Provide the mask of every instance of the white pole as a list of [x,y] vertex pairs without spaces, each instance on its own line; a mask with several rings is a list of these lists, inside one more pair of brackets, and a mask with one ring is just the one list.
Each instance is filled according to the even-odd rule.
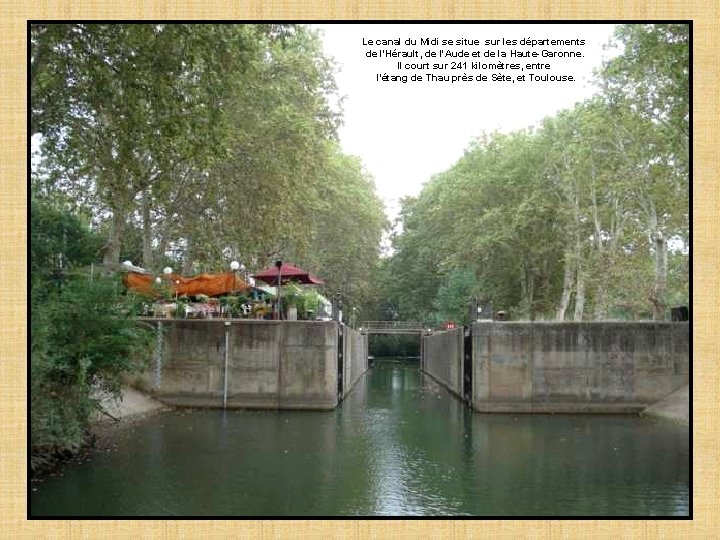
[[224,367],[224,375],[223,404],[223,409],[226,409],[227,401],[228,377],[228,369],[229,347],[229,332],[230,322],[225,322],[225,344]]
[[282,314],[280,306],[281,294],[281,286],[282,276],[281,267],[282,266],[278,267],[278,287],[277,291],[278,295],[276,304],[278,313],[278,320],[282,320]]

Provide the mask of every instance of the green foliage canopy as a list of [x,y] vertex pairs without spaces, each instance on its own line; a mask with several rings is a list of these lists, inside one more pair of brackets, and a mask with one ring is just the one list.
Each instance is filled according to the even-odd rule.
[[689,242],[689,25],[619,25],[615,37],[622,51],[598,72],[600,92],[592,98],[543,121],[539,127],[507,134],[495,133],[478,136],[454,166],[430,179],[419,196],[403,200],[401,214],[402,231],[393,238],[394,256],[380,267],[382,295],[395,317],[413,320],[451,316],[462,322],[473,295],[493,299],[496,309],[508,310],[514,318],[583,319],[666,317],[668,304],[687,303],[687,266]]

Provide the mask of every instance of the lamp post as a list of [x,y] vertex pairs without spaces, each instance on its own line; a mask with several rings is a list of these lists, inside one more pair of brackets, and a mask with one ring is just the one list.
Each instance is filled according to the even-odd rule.
[[282,260],[276,260],[275,265],[278,270],[277,285],[277,294],[276,307],[277,319],[280,320],[281,318],[280,304],[281,294],[281,288],[282,274],[281,270],[282,264]]
[[[154,280],[155,287],[158,294],[161,290],[161,285],[162,281],[160,277],[158,275]],[[152,307],[153,313],[154,316],[158,316],[157,300],[153,298],[153,303],[151,307]]]
[[233,281],[232,292],[235,293],[236,279],[237,271],[240,267],[241,266],[239,262],[235,260],[234,260],[230,262],[230,267],[233,273]]
[[335,293],[333,298],[335,302],[334,303],[333,311],[334,311],[333,315],[338,322],[342,322],[342,309],[343,305],[342,300],[342,294],[339,292]]
[[163,269],[163,274],[165,275],[165,279],[167,282],[168,287],[170,287],[172,291],[172,282],[171,280],[172,268],[168,266]]
[[170,290],[171,294],[172,292],[172,279],[171,281],[172,268],[168,266],[163,268],[163,272],[167,286]]
[[[163,267],[164,281],[170,292],[172,293],[172,282],[171,280],[172,268],[168,266],[164,268]],[[161,289],[161,296],[163,303],[168,302],[171,298],[166,297],[165,291]],[[159,286],[162,284],[163,280],[158,276],[155,280],[155,283]],[[164,314],[167,318],[169,312],[164,310]]]
[[[235,295],[236,289],[237,270],[240,268],[240,263],[234,259],[230,264],[230,268],[233,274],[232,293],[233,297]],[[228,309],[229,317],[232,318],[233,313],[229,308],[231,307],[227,303],[226,308]],[[232,302],[235,302],[234,298]]]

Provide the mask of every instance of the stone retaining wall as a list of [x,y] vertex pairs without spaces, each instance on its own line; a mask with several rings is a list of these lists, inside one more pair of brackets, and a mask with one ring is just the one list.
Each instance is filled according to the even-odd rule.
[[[472,327],[472,406],[479,412],[637,412],[689,383],[689,324],[685,322],[567,322],[559,323],[537,322],[476,322]],[[463,330],[459,329],[426,336],[423,342],[422,369],[458,396],[463,396]]]
[[[274,409],[334,409],[338,403],[338,323],[333,321],[209,320],[154,320],[153,324],[161,329],[162,337],[159,341],[154,362],[139,380],[142,387],[164,402],[172,405],[183,406]],[[353,384],[367,367],[367,348],[362,346],[354,331],[344,328],[350,339],[346,340],[345,367]]]
[[638,412],[689,382],[689,323],[651,322],[609,322],[565,323],[478,322],[473,325],[473,408],[485,412]]
[[463,390],[463,341],[464,331],[462,327],[450,330],[439,332],[431,335],[423,336],[422,357],[422,369],[428,374],[441,383],[453,393],[462,398]]
[[344,370],[343,383],[343,399],[350,392],[357,382],[362,374],[368,369],[368,336],[346,326],[343,326],[344,337],[343,341],[344,351],[344,362],[343,366]]

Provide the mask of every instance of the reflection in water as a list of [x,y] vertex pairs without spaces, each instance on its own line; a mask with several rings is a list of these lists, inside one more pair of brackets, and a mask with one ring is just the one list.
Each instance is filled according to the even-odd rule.
[[626,416],[570,415],[491,415],[475,414],[418,371],[417,362],[377,361],[335,412],[246,411],[187,411],[162,414],[117,435],[116,450],[97,455],[91,463],[67,467],[64,477],[48,479],[31,495],[31,513],[36,516],[144,516],[206,515],[210,516],[417,515],[539,516],[546,515],[687,515],[689,510],[689,429],[669,422]]

